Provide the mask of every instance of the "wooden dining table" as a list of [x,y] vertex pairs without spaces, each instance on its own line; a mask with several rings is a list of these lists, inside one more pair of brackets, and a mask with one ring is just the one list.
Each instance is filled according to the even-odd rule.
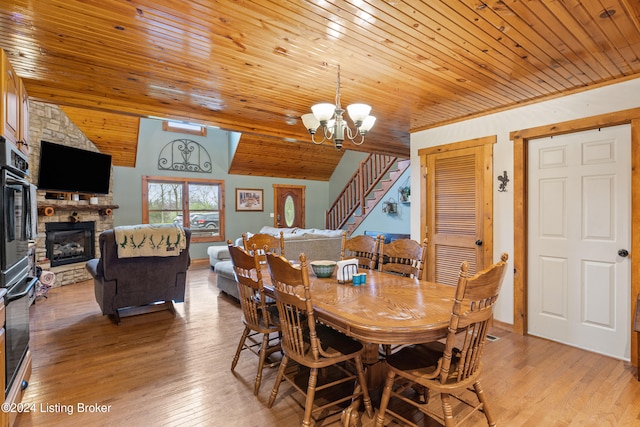
[[[358,273],[366,273],[366,283],[355,287],[351,282],[339,283],[335,271],[330,278],[319,278],[310,270],[309,275],[311,296],[315,315],[318,320],[340,331],[349,336],[369,344],[398,345],[429,342],[445,337],[449,323],[455,291],[455,287],[377,271],[359,269]],[[262,271],[265,290],[269,293],[273,292],[268,268],[265,264]],[[373,354],[368,357],[372,363]]]

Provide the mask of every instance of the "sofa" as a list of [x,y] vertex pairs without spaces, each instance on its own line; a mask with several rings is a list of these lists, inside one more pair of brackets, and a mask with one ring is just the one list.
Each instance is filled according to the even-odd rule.
[[366,231],[362,234],[376,238],[379,236],[384,236],[384,243],[386,244],[396,240],[403,239],[409,239],[411,238],[410,234],[396,233],[390,233],[378,231]]
[[[343,230],[308,229],[296,228],[278,228],[265,226],[258,232],[279,236],[279,232],[283,232],[284,240],[285,256],[291,260],[299,258],[300,253],[304,252],[309,260],[339,260]],[[212,246],[207,249],[211,267],[216,273],[216,284],[220,291],[236,299],[239,297],[237,286],[227,246]],[[235,245],[242,246],[243,242],[241,237],[235,240]],[[250,238],[251,233],[246,233]]]
[[163,309],[173,310],[173,302],[184,302],[185,295],[186,273],[190,263],[189,251],[191,231],[185,228],[184,233],[185,238],[182,249],[177,256],[143,256],[124,258],[118,257],[118,247],[116,243],[115,233],[113,229],[102,232],[99,237],[100,258],[91,260],[86,263],[86,268],[93,278],[95,297],[103,315],[108,315],[115,323],[120,324],[120,315],[135,314]]

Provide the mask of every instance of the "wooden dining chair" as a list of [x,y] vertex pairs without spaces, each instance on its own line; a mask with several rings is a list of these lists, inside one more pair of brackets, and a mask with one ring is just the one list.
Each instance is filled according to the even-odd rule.
[[262,233],[253,234],[249,237],[247,237],[247,233],[242,233],[243,245],[246,251],[251,251],[253,244],[257,248],[260,259],[262,262],[266,261],[265,252],[265,248],[268,248],[268,252],[275,252],[282,256],[285,256],[284,249],[284,236],[282,230],[278,237],[274,236],[270,234]]
[[[391,396],[398,398],[430,416],[438,419],[448,427],[459,425],[474,412],[482,410],[489,426],[495,426],[495,421],[490,412],[480,381],[482,366],[481,361],[487,332],[492,316],[493,308],[498,296],[506,271],[508,255],[504,253],[499,262],[480,272],[472,277],[468,277],[469,265],[467,261],[462,263],[450,319],[446,341],[408,346],[386,358],[385,363],[389,370],[382,395],[379,412],[376,418],[376,427],[382,427],[386,413],[411,425],[415,425],[395,411],[388,408]],[[420,399],[416,399],[416,389],[426,388],[427,392],[439,393],[441,398],[442,415],[432,409]],[[454,420],[451,396],[471,407],[458,424]],[[465,395],[470,392],[475,393],[478,404]]]
[[[254,394],[258,394],[262,378],[262,372],[266,362],[272,354],[281,350],[280,343],[280,327],[278,319],[277,309],[273,303],[269,304],[264,291],[262,276],[259,260],[259,255],[255,249],[252,254],[237,246],[229,245],[229,251],[237,283],[242,311],[242,321],[244,325],[244,329],[231,365],[231,371],[235,369],[242,350],[248,350],[257,355],[259,359],[256,377],[254,385]],[[273,361],[268,364],[274,366],[279,362]]]
[[[305,410],[302,426],[312,426],[312,414],[320,414],[314,419],[327,418],[329,409],[346,402],[355,402],[362,396],[368,417],[373,419],[373,411],[364,374],[362,359],[363,344],[335,330],[316,321],[309,284],[308,264],[304,254],[300,254],[300,266],[294,266],[285,258],[270,253],[266,255],[281,324],[283,356],[267,407],[272,407],[283,379],[290,383],[294,388],[305,395]],[[306,390],[296,380],[299,369],[286,369],[291,361],[308,370]],[[327,400],[322,400],[322,404],[315,404],[316,393],[324,395]],[[319,369],[326,369],[322,376],[318,375]],[[328,372],[328,368],[337,368]],[[331,392],[324,393],[329,388]]]
[[376,268],[378,257],[378,253],[380,236],[374,237],[366,235],[360,235],[347,238],[347,234],[345,231],[342,236],[341,251],[341,259],[357,258],[358,262],[358,267],[371,270]]
[[379,245],[379,252],[378,267],[379,271],[388,272],[402,275],[422,279],[425,262],[426,250],[425,246],[412,239],[401,239],[395,240],[389,243],[385,243],[381,238]]

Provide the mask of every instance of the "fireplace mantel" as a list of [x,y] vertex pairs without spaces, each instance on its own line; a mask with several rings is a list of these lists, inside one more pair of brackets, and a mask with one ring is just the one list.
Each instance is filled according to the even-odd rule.
[[65,212],[66,211],[96,211],[100,213],[100,215],[110,215],[113,209],[118,209],[119,205],[109,204],[91,204],[79,202],[75,203],[63,202],[57,203],[48,201],[48,203],[38,203],[38,214],[44,216],[51,216],[57,211]]

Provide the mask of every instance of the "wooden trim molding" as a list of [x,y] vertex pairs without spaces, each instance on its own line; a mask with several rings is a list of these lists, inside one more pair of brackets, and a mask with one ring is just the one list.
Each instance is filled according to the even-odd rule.
[[[419,184],[420,228],[419,241],[424,241],[426,246],[428,244],[427,233],[427,206],[428,198],[427,196],[434,188],[428,188],[427,175],[427,155],[420,154],[420,161]],[[426,278],[426,275],[422,276]]]
[[422,148],[418,150],[418,155],[421,156],[427,156],[427,155],[440,153],[462,149],[470,148],[488,144],[494,144],[497,142],[497,138],[496,134],[491,136],[483,137],[471,139],[453,143],[431,147]]
[[518,138],[513,140],[514,160],[513,188],[514,196],[514,254],[513,258],[514,284],[514,332],[522,334],[526,334],[528,321],[526,308],[528,303],[527,296],[526,280],[527,276],[527,235],[528,231],[527,226],[526,215],[527,185],[526,181],[527,171],[527,146],[526,141],[521,138]]
[[634,330],[634,319],[636,296],[640,291],[640,276],[638,273],[640,270],[640,256],[633,257],[634,250],[640,255],[640,155],[640,112],[639,116],[631,120],[631,224],[631,255],[630,259],[631,263],[631,294],[629,299],[630,317],[629,315],[631,337],[630,342],[631,350],[630,354],[632,366],[640,366],[640,354],[638,354],[638,335]]
[[[528,140],[626,124],[631,124],[631,231],[631,291],[629,297],[629,307],[631,362],[633,366],[638,366],[637,334],[633,330],[633,314],[635,310],[636,295],[640,292],[640,151],[640,108],[616,112],[549,125],[510,132],[510,138],[513,142],[514,159],[513,189],[514,193],[514,254],[513,258],[514,274],[514,332],[527,335],[527,296],[528,292],[527,273],[527,175]],[[635,251],[639,256],[633,257]]]
[[510,133],[510,139],[513,140],[520,138],[524,140],[541,138],[577,132],[631,123],[632,120],[640,118],[640,107],[634,109],[626,110],[619,112],[611,113],[568,121],[555,124],[514,131]]
[[143,175],[141,180],[142,200],[142,223],[148,223],[149,216],[149,209],[148,202],[149,198],[148,187],[149,182],[159,182],[182,185],[184,190],[181,209],[184,212],[188,204],[188,185],[201,183],[204,184],[217,185],[219,189],[220,204],[219,209],[220,214],[219,221],[219,236],[202,236],[192,233],[191,243],[214,242],[226,242],[225,231],[225,219],[227,214],[225,200],[225,181],[205,178],[190,178],[167,176],[161,176]]
[[162,121],[162,127],[163,131],[179,133],[184,134],[188,134],[200,136],[207,136],[207,128],[206,126],[187,123],[166,121]]

